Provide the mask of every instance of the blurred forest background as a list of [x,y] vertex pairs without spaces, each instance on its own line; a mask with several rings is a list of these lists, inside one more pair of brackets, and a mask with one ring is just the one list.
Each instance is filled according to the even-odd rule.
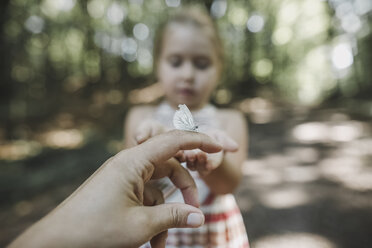
[[[199,3],[205,6],[215,20],[225,44],[227,66],[223,80],[213,96],[213,102],[221,107],[232,106],[244,112],[250,124],[250,158],[244,167],[246,179],[237,194],[245,219],[249,236],[254,247],[292,247],[291,242],[308,244],[302,247],[372,247],[372,187],[372,141],[371,134],[372,100],[372,2],[368,0],[270,0],[207,0],[203,1],[165,0],[2,0],[0,7],[0,97],[0,245],[4,245],[32,223],[53,208],[104,161],[122,148],[122,124],[128,109],[133,105],[155,102],[163,96],[161,89],[152,79],[153,58],[152,53],[154,33],[158,24],[171,11],[187,3]],[[275,205],[280,197],[280,203],[294,201],[295,205]],[[282,191],[271,191],[279,185],[284,187]],[[351,210],[345,214],[339,207]],[[351,207],[344,202],[354,203]]]

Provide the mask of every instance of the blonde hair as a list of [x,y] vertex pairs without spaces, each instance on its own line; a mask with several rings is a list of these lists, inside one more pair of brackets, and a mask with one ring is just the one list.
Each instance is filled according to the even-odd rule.
[[221,76],[224,66],[224,54],[222,41],[219,35],[218,30],[214,22],[208,13],[206,9],[198,5],[191,5],[189,6],[180,8],[170,15],[168,17],[159,27],[156,33],[155,38],[153,54],[153,63],[154,73],[156,76],[157,70],[157,65],[162,49],[165,35],[168,28],[171,24],[175,24],[188,25],[201,29],[210,39],[216,53],[219,62],[218,66],[219,76]]

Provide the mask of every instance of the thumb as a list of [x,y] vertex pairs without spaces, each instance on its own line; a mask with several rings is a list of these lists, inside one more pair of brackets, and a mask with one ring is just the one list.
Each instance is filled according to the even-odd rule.
[[204,224],[204,216],[200,209],[194,207],[190,205],[179,203],[168,203],[150,207],[145,207],[144,210],[146,212],[146,216],[151,220],[151,227],[150,229],[154,236],[159,233],[168,229],[177,227],[180,228],[184,227],[193,228],[199,227]]

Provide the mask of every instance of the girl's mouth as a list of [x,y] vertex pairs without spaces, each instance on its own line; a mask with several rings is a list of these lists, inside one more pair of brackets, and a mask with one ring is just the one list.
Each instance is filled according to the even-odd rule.
[[185,88],[183,89],[179,89],[177,90],[178,94],[185,97],[189,97],[194,95],[195,93],[195,91],[191,89],[187,89]]

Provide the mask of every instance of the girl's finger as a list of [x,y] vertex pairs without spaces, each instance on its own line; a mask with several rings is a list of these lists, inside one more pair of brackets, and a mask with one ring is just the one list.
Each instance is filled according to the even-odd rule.
[[200,151],[196,154],[197,160],[197,167],[201,169],[202,170],[207,170],[206,166],[207,158],[206,154],[205,153]]
[[165,247],[166,243],[166,240],[168,236],[168,230],[167,230],[158,234],[151,239],[150,242],[152,248],[161,248]]
[[187,169],[188,168],[193,171],[197,170],[196,161],[197,160],[196,155],[196,150],[186,150],[188,151],[184,151],[187,165]]
[[145,184],[144,192],[143,203],[146,206],[153,206],[158,205],[164,203],[164,199],[162,191],[157,188],[153,185],[147,184]]
[[206,133],[216,141],[222,146],[224,151],[229,152],[233,152],[237,151],[239,147],[237,143],[225,132],[221,130],[217,129],[210,129],[212,130],[208,130]]
[[186,162],[187,168],[191,170],[191,171],[195,171],[197,168],[195,164],[195,162],[187,161]]
[[197,154],[197,162],[198,160],[197,170],[201,176],[205,176],[209,174],[212,170],[212,169],[207,166],[209,165],[208,163],[206,154],[202,152],[201,152]]
[[157,122],[153,122],[151,128],[151,137],[152,137],[165,132],[167,130],[165,130],[164,126]]
[[151,137],[152,130],[151,125],[149,122],[145,122],[141,124],[136,131],[135,138],[135,139],[138,145],[144,142]]
[[231,138],[228,136],[226,135],[222,137],[222,143],[224,147],[224,151],[231,152],[235,152],[237,151],[239,147],[237,143]]
[[182,151],[178,151],[174,157],[180,162],[186,162],[186,157],[184,153],[184,151],[180,150]]

